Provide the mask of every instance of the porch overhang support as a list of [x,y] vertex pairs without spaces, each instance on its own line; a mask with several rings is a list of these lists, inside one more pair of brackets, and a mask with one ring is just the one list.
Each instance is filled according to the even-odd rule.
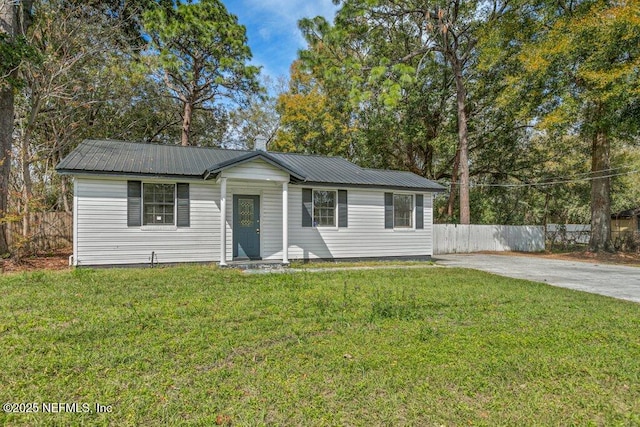
[[226,177],[221,177],[220,196],[220,259],[219,266],[227,266],[226,259],[226,203],[227,181]]
[[282,251],[282,264],[289,264],[288,253],[288,194],[288,183],[283,181],[282,188],[282,222],[283,226],[282,233],[282,242],[283,246]]

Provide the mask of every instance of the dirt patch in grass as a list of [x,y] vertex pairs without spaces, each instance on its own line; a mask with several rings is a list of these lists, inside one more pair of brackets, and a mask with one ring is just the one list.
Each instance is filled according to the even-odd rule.
[[20,260],[10,259],[5,259],[1,260],[0,268],[0,272],[9,273],[42,270],[61,270],[69,268],[69,257],[72,252],[71,247],[54,251],[46,255],[32,256],[24,258]]
[[573,251],[571,252],[556,253],[548,252],[534,253],[512,252],[482,252],[484,253],[502,255],[507,255],[530,256],[554,259],[577,261],[595,263],[614,264],[640,266],[640,253],[625,253],[621,252],[613,253],[597,253],[585,251]]

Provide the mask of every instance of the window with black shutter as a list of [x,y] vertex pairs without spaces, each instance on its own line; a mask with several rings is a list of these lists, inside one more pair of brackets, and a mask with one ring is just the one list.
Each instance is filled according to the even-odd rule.
[[177,227],[190,227],[190,202],[189,183],[177,183]]
[[416,205],[416,229],[424,229],[424,196],[421,194],[417,194],[415,195]]
[[127,225],[130,227],[141,226],[142,216],[142,185],[141,181],[127,181]]
[[312,213],[313,208],[312,205],[312,189],[308,189],[304,188],[306,189],[302,189],[302,227],[313,227],[312,218],[313,218]]
[[338,227],[345,228],[343,227],[348,227],[348,207],[347,190],[338,190]]
[[394,211],[393,204],[393,193],[384,193],[385,211],[384,209],[385,215],[385,229],[393,229],[394,223],[393,215]]
[[139,181],[127,181],[127,226],[136,227],[150,225],[176,225],[180,227],[190,227],[190,195],[188,183],[169,184],[165,183],[143,183]]

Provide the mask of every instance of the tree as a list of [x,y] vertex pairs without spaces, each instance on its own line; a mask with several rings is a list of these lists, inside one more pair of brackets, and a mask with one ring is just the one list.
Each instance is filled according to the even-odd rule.
[[264,76],[261,81],[261,85],[266,89],[266,93],[257,93],[250,96],[246,106],[237,108],[230,113],[230,122],[224,145],[233,148],[253,149],[256,145],[256,141],[260,138],[264,138],[267,144],[272,147],[280,128],[280,116],[277,111],[277,102],[281,94],[285,92],[287,84],[286,80],[283,76],[275,80],[268,76]]
[[31,1],[16,2],[8,0],[0,0],[0,150],[0,256],[9,252],[6,231],[6,215],[8,211],[8,198],[11,169],[11,156],[13,141],[14,100],[14,90],[18,83],[17,68],[22,60],[30,55],[31,51],[25,41],[24,35],[29,25],[29,15],[31,11]]
[[[276,143],[276,148],[305,152],[342,155],[365,167],[406,169],[432,179],[448,178],[455,145],[449,135],[450,128],[456,119],[451,120],[450,75],[447,68],[437,61],[416,57],[394,67],[405,71],[409,64],[416,72],[411,76],[401,76],[393,70],[386,74],[384,67],[373,69],[381,55],[405,49],[407,33],[398,28],[393,39],[382,38],[365,22],[354,20],[332,26],[322,17],[302,20],[299,25],[308,44],[308,48],[300,53],[300,60],[292,65],[289,91],[279,97],[278,108],[282,118],[282,125]],[[401,93],[394,99],[390,94],[399,88]],[[380,77],[392,73],[394,77],[380,81]],[[403,80],[401,87],[394,79]],[[441,162],[441,156],[448,159]]]
[[611,142],[613,138],[629,138],[638,132],[637,107],[640,96],[640,22],[639,18],[640,8],[637,1],[607,2],[584,0],[569,2],[560,1],[520,2],[509,20],[505,20],[500,44],[508,50],[515,45],[518,53],[511,59],[518,62],[517,70],[508,80],[505,97],[512,100],[512,106],[528,112],[530,120],[547,133],[560,132],[577,135],[591,149],[591,231],[590,250],[595,252],[612,250],[610,232],[611,192]]
[[16,93],[14,166],[16,171],[13,178],[14,187],[21,196],[12,198],[12,212],[20,215],[25,243],[30,236],[30,212],[50,208],[50,194],[59,193],[63,210],[70,211],[66,178],[51,175],[56,162],[83,138],[102,136],[106,128],[101,126],[116,117],[120,133],[107,134],[106,137],[114,137],[130,129],[131,121],[121,116],[134,104],[140,105],[139,99],[146,99],[149,93],[141,95],[134,91],[147,87],[133,65],[141,44],[140,33],[135,33],[134,2],[128,2],[126,15],[116,3],[111,10],[106,3],[86,4],[82,1],[34,1],[32,23],[24,37],[29,46],[36,54],[38,60],[23,61],[16,70],[21,83]]
[[203,0],[196,3],[189,1],[187,3],[168,1],[144,14],[144,26],[151,40],[152,50],[159,54],[159,66],[162,72],[162,78],[172,96],[182,104],[182,120],[181,145],[192,145],[191,133],[193,116],[197,110],[211,109],[214,104],[224,98],[241,103],[251,94],[260,90],[257,81],[258,68],[246,64],[252,58],[245,33],[245,27],[239,24],[235,15],[230,14],[219,0]]
[[332,38],[339,43],[355,38],[361,47],[359,69],[363,72],[361,78],[353,80],[358,85],[365,83],[371,87],[359,93],[361,101],[368,101],[373,96],[382,96],[382,102],[390,106],[395,105],[409,88],[422,83],[420,69],[426,61],[438,61],[450,71],[455,99],[458,143],[456,159],[453,163],[452,184],[452,194],[458,186],[457,180],[459,174],[460,223],[470,224],[469,187],[469,99],[468,86],[472,73],[479,30],[483,25],[489,25],[498,19],[504,10],[506,2],[495,1],[491,2],[451,0],[428,1],[408,0],[397,1],[385,0],[342,0],[342,7],[338,12]]
[[295,61],[292,65],[288,91],[278,97],[276,107],[280,117],[281,126],[274,141],[273,148],[280,151],[289,151],[313,154],[340,155],[348,158],[352,157],[350,150],[354,131],[351,121],[351,110],[342,108],[347,92],[340,93],[317,79],[314,73],[301,61]]

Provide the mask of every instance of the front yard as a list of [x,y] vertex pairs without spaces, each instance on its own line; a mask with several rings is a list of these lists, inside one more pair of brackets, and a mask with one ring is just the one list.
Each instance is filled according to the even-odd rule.
[[[2,352],[0,403],[28,403],[7,407],[19,411],[38,408],[38,413],[0,413],[0,424],[24,425],[57,424],[155,425],[159,424],[230,425],[423,425],[640,424],[640,305],[469,270],[440,268],[255,275],[195,266],[176,268],[92,270],[23,273],[0,277],[0,348]],[[98,413],[96,403],[111,410]]]

